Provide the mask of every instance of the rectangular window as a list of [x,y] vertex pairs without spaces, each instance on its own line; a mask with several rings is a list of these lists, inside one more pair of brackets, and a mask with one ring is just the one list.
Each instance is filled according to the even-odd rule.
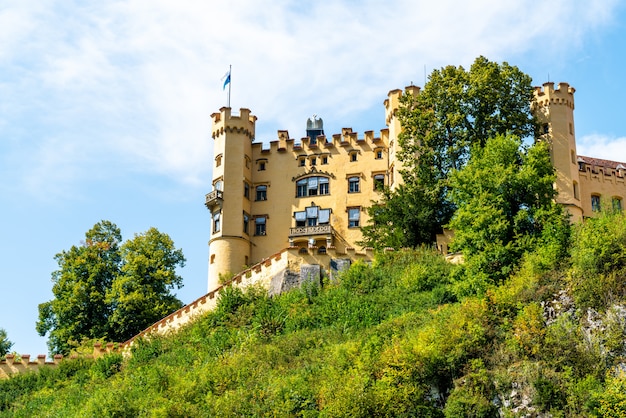
[[374,178],[374,190],[377,191],[382,191],[384,188],[384,180],[385,176],[382,174],[377,174],[379,175],[374,175],[373,180]]
[[383,151],[379,149],[380,150],[376,150],[375,157],[375,159],[382,159],[383,157]]
[[260,171],[265,171],[266,167],[265,162],[259,162],[258,169]]
[[351,177],[348,179],[349,185],[348,192],[351,193],[356,193],[360,191],[360,181],[359,177]]
[[256,217],[255,220],[255,235],[258,236],[262,236],[266,235],[266,219],[265,215],[260,217]]
[[263,201],[267,200],[267,186],[265,185],[260,185],[256,187],[256,201]]
[[243,215],[243,232],[246,234],[248,234],[249,226],[249,215],[245,213]]
[[319,194],[322,195],[328,195],[329,193],[329,179],[325,177],[320,177],[319,180]]
[[348,217],[349,225],[348,225],[350,228],[359,227],[360,223],[360,208],[356,207],[358,208],[348,208]]
[[306,213],[305,211],[301,211],[299,212],[295,212],[294,215],[296,223],[296,226],[299,227],[305,226],[306,222]]
[[245,182],[244,183],[244,197],[248,199],[249,199],[250,193],[250,187],[249,183]]
[[304,167],[306,162],[305,158],[300,158],[299,161],[299,166],[303,167],[303,165]]
[[214,221],[213,229],[213,233],[215,233],[219,232],[221,227],[220,216],[220,212],[215,212],[213,215],[213,223]]
[[311,158],[311,166],[316,166],[317,164],[317,159],[315,158]]
[[357,154],[356,152],[352,152],[350,155],[350,161],[352,162],[356,162],[357,160]]
[[325,156],[321,158],[321,164],[324,165],[328,164],[328,158],[329,157]]

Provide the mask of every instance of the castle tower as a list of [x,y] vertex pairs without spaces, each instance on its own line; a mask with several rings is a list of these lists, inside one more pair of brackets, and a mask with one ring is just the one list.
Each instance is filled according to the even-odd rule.
[[[403,93],[400,89],[389,91],[388,98],[384,101],[385,111],[385,120],[388,128],[389,142],[389,185],[391,189],[394,189],[403,183],[400,171],[403,167],[401,162],[397,159],[397,154],[400,150],[400,146],[398,143],[398,137],[402,129],[400,122],[396,115],[400,105],[400,99]],[[405,87],[405,94],[410,94],[414,96],[418,95],[420,91],[420,87],[412,85]]]
[[574,126],[574,95],[575,89],[562,81],[555,90],[553,82],[547,82],[541,87],[535,87],[535,101],[533,105],[533,111],[537,118],[540,128],[540,139],[548,140],[550,144],[551,158],[557,177],[555,186],[557,191],[557,202],[565,206],[571,215],[574,222],[582,220],[583,212],[581,204],[579,175]]
[[241,108],[239,116],[232,115],[230,107],[222,107],[219,113],[212,114],[212,136],[214,140],[213,187],[211,192],[207,194],[205,204],[211,215],[211,233],[209,243],[209,264],[208,291],[212,291],[219,286],[219,274],[239,273],[249,262],[251,246],[250,238],[252,223],[250,212],[250,199],[252,179],[252,149],[251,144],[254,138],[256,116],[251,115],[249,109]]

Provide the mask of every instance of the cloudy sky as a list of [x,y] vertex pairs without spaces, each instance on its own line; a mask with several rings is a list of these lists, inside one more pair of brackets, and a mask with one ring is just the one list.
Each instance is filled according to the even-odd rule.
[[576,130],[579,154],[626,162],[626,126],[623,101],[626,91],[622,68],[626,68],[626,10],[618,0],[471,0],[325,1],[279,0],[269,1],[133,0],[4,0],[0,6],[0,231],[0,328],[5,328],[18,353],[46,353],[45,339],[36,335],[37,304],[52,298],[50,275],[57,267],[53,255],[80,243],[86,231],[103,218],[117,223],[126,239],[153,226],[170,235],[187,256],[187,266],[180,270],[186,286],[177,293],[186,304],[206,292],[209,215],[202,204],[211,180],[212,148],[210,114],[227,104],[220,79],[232,64],[232,108],[248,107],[257,117],[257,141],[273,140],[278,129],[287,129],[296,140],[304,135],[306,119],[314,113],[323,117],[327,135],[349,126],[359,132],[384,128],[383,100],[389,90],[413,84],[423,85],[426,73],[448,64],[468,66],[479,55],[516,65],[532,76],[535,83],[567,81],[576,88]]

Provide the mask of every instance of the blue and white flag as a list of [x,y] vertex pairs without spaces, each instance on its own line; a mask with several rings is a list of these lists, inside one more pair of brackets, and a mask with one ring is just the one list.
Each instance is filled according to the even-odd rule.
[[231,70],[230,70],[226,72],[226,74],[222,77],[223,85],[223,90],[225,90],[226,86],[230,83],[231,77]]

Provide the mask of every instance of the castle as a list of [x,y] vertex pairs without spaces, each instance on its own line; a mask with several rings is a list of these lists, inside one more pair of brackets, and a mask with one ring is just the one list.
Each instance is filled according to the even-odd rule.
[[[220,279],[242,270],[286,248],[296,249],[303,255],[330,255],[322,267],[328,269],[335,260],[347,259],[362,238],[360,227],[369,221],[364,209],[380,198],[380,193],[386,185],[392,189],[402,182],[397,140],[401,127],[396,115],[402,94],[419,94],[419,86],[409,86],[403,90],[391,90],[384,102],[386,127],[376,136],[373,131],[366,131],[361,138],[350,128],[343,128],[341,133],[325,136],[323,121],[315,116],[307,121],[306,136],[298,141],[291,139],[287,131],[278,131],[277,138],[266,147],[261,142],[254,142],[256,117],[243,107],[237,116],[227,106],[212,115],[214,150],[212,191],[206,195],[205,204],[212,217],[209,245],[209,291],[219,287]],[[530,105],[541,126],[541,139],[550,140],[552,161],[556,170],[557,201],[565,206],[575,222],[592,215],[606,202],[621,210],[626,189],[624,179],[626,164],[577,155],[574,124],[574,88],[565,83],[548,83],[535,88],[534,102]],[[447,236],[442,236],[438,246],[445,251]]]

